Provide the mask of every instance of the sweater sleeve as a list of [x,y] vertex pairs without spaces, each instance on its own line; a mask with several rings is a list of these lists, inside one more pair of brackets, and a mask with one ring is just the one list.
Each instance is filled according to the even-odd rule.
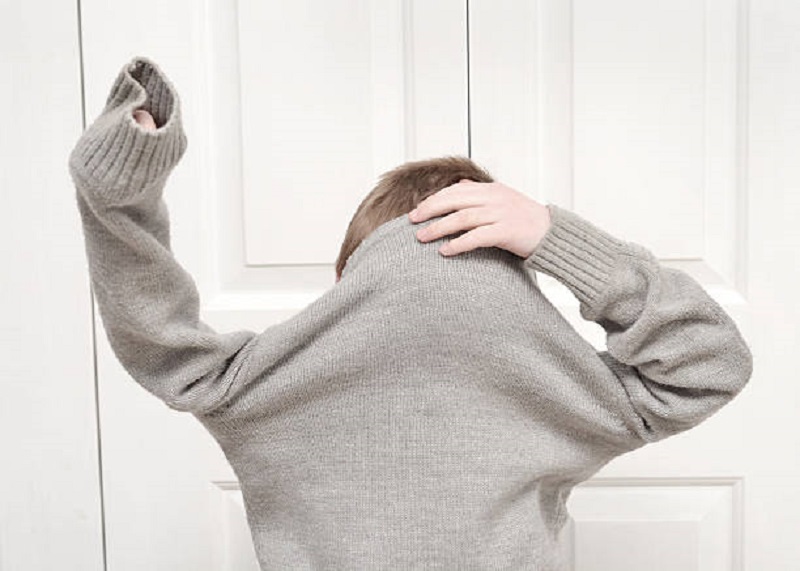
[[684,271],[661,265],[650,250],[638,244],[619,239],[571,211],[554,204],[547,204],[551,214],[551,226],[532,254],[524,259],[524,265],[558,279],[577,297],[582,318],[598,323],[606,332],[607,350],[595,353],[606,376],[597,382],[610,384],[613,390],[597,391],[614,401],[606,405],[618,408],[622,402],[625,409],[620,411],[630,429],[628,449],[659,440],[694,427],[717,411],[741,391],[751,377],[753,366],[752,353],[733,320],[699,283]]
[[[182,124],[180,100],[174,86],[155,62],[146,57],[136,57],[122,68],[111,87],[103,111],[78,139],[68,159],[84,236],[92,288],[109,342],[119,361],[132,378],[173,410],[207,413],[228,398],[235,388],[236,376],[256,333],[246,330],[219,334],[199,319],[199,295],[192,277],[182,268],[171,253],[168,208],[162,197],[166,180],[187,149],[187,141]],[[132,111],[141,108],[150,111],[158,128],[150,132],[136,123]]]

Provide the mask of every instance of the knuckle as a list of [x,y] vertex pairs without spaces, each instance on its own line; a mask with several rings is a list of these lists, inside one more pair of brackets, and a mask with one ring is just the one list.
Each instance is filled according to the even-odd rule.
[[478,221],[478,214],[476,209],[466,209],[461,211],[463,220],[467,225],[472,226],[477,225]]

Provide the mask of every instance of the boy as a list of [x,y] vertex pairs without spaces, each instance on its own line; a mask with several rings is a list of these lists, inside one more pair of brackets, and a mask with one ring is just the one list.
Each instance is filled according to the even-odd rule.
[[[259,333],[243,330],[219,334],[199,319],[199,298],[193,281],[170,252],[168,214],[162,195],[167,178],[186,150],[178,93],[154,61],[137,56],[119,72],[100,116],[85,131],[69,157],[95,293],[112,349],[133,379],[173,409],[192,413],[218,442],[239,479],[258,560],[262,569],[561,569],[556,539],[568,516],[565,504],[572,489],[618,455],[691,428],[713,414],[742,390],[752,374],[752,353],[728,314],[686,273],[661,266],[646,248],[614,237],[574,213],[552,204],[543,206],[498,183],[468,159],[455,157],[406,164],[384,175],[353,217],[338,261],[336,285],[296,315]],[[542,295],[530,270],[546,272],[567,285],[580,301],[581,316],[599,323],[607,333],[608,351],[596,352]]]

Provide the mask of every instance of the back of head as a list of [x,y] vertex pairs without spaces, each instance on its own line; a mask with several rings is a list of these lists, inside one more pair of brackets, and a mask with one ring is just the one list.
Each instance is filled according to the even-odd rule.
[[377,184],[361,202],[350,221],[336,263],[336,276],[340,276],[349,257],[360,243],[377,227],[411,210],[424,199],[442,189],[465,179],[477,182],[495,182],[490,174],[467,157],[455,155],[409,162],[403,164],[381,175]]

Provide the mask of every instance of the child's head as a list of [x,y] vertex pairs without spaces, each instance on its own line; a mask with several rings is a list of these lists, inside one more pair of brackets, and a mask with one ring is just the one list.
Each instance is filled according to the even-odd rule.
[[478,182],[495,182],[490,174],[467,157],[461,156],[445,156],[440,158],[434,158],[404,163],[380,176],[377,184],[363,200],[356,210],[348,226],[335,266],[337,282],[340,277],[348,258],[362,241],[378,226],[408,212],[428,196],[463,179],[468,179]]

